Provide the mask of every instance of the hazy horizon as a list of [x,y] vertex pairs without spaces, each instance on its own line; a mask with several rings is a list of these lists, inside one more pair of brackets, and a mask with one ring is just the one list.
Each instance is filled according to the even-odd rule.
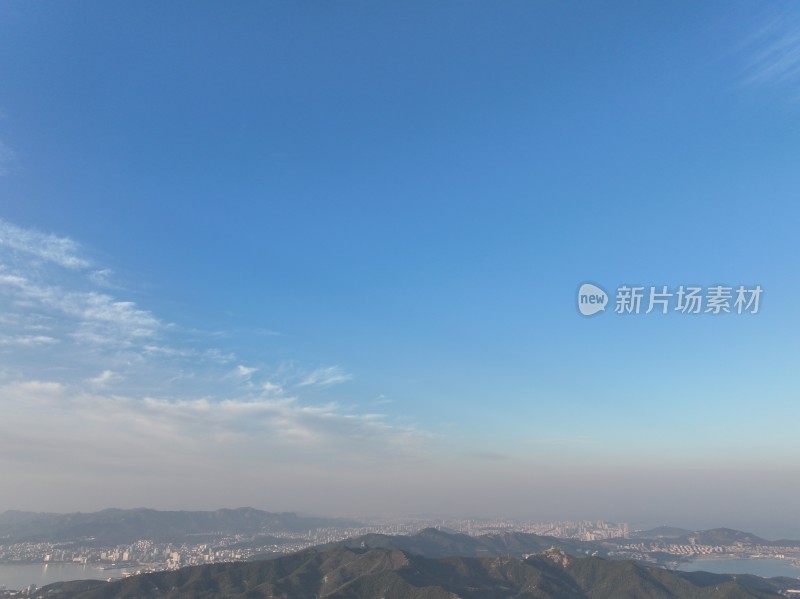
[[[306,3],[76,4],[9,2],[0,7],[0,452],[0,509],[64,512],[109,508],[210,509],[232,505],[333,515],[448,513],[548,521],[584,519],[743,529],[768,538],[800,537],[800,422],[796,259],[800,254],[800,9],[795,3],[616,3],[611,6],[516,2]],[[607,294],[607,310],[588,317],[579,312],[578,289],[588,282]],[[641,312],[618,310],[622,289],[641,287]],[[702,288],[703,310],[681,312],[684,289]],[[714,288],[729,289],[728,311],[713,311]],[[737,304],[737,289],[761,293],[758,304]]]
[[[366,525],[377,520],[397,521],[417,520],[429,522],[432,526],[437,520],[444,523],[461,520],[489,521],[494,520],[509,520],[519,524],[536,523],[578,522],[582,521],[593,522],[624,523],[629,525],[631,531],[643,531],[663,527],[679,528],[691,531],[698,531],[727,528],[753,534],[769,541],[783,540],[800,540],[800,528],[790,525],[786,530],[779,527],[774,529],[764,528],[760,530],[726,524],[712,526],[701,524],[693,525],[689,522],[635,521],[577,517],[573,518],[541,519],[503,514],[485,514],[424,512],[401,514],[382,514],[365,512],[337,513],[288,509],[272,509],[247,505],[223,506],[204,508],[155,508],[151,506],[138,505],[125,507],[115,506],[107,506],[99,509],[58,511],[48,510],[37,511],[11,508],[0,512],[24,512],[58,514],[73,514],[78,513],[87,514],[111,510],[151,510],[169,512],[213,512],[221,510],[253,509],[275,513],[295,513],[299,516],[334,518],[356,521]],[[787,530],[799,531],[788,535]]]

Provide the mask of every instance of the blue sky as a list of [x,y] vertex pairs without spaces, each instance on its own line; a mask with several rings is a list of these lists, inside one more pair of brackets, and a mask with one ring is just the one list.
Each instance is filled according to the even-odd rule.
[[[86,510],[110,507],[212,508],[238,505],[349,514],[445,513],[550,518],[599,518],[703,527],[732,525],[771,535],[800,534],[793,497],[800,491],[797,361],[800,158],[800,12],[793,3],[574,3],[350,2],[134,3],[3,3],[0,13],[0,442],[5,484],[0,509]],[[620,285],[762,285],[759,314],[579,315],[576,294],[586,280],[601,285],[612,297]]]

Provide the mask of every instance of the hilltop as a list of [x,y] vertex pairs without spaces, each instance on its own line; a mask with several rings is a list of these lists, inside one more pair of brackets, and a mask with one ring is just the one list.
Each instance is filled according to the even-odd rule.
[[343,541],[338,544],[350,547],[362,547],[394,549],[435,558],[456,556],[461,557],[521,557],[527,554],[542,552],[550,548],[558,548],[574,555],[606,555],[607,551],[602,545],[596,542],[585,542],[572,539],[565,539],[528,533],[514,532],[487,534],[476,536],[447,532],[433,528],[426,528],[416,534],[406,536],[370,534]]

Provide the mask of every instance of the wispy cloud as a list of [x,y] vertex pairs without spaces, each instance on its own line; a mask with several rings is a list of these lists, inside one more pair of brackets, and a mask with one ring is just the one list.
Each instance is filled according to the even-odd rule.
[[126,301],[117,301],[108,295],[91,292],[86,294],[75,294],[67,298],[73,303],[62,307],[68,312],[72,309],[72,313],[83,318],[86,322],[100,323],[112,325],[117,329],[132,337],[151,337],[164,325],[148,311],[139,309],[134,302]]
[[13,346],[40,346],[58,343],[58,340],[52,337],[44,335],[0,335],[0,345]]
[[227,352],[217,348],[209,348],[203,351],[203,357],[208,360],[220,364],[228,364],[235,361],[238,358],[234,352]]
[[[0,461],[2,466],[20,469],[21,460],[44,471],[53,471],[53,455],[85,471],[107,464],[128,472],[147,464],[152,468],[193,469],[197,463],[230,465],[249,460],[264,464],[303,464],[310,469],[378,459],[400,460],[424,454],[430,436],[419,427],[403,424],[376,409],[366,410],[351,401],[344,405],[325,398],[326,388],[353,379],[340,365],[309,368],[292,360],[265,365],[258,355],[241,355],[213,345],[227,340],[227,335],[206,335],[163,321],[155,312],[122,295],[124,291],[107,285],[112,272],[88,259],[75,241],[1,222],[0,231],[0,347],[4,360],[0,381]],[[263,330],[258,334],[272,337],[275,333]]]
[[254,373],[258,371],[259,369],[255,367],[249,367],[241,364],[236,367],[235,372],[236,375],[243,378],[248,378]]
[[[68,238],[40,232],[33,229],[25,229],[0,220],[0,245],[56,264],[63,267],[73,269],[88,268],[91,264],[89,260],[81,256],[80,248],[77,243]],[[2,165],[2,147],[0,144],[0,165]]]
[[[31,443],[61,448],[62,456],[86,464],[85,455],[101,454],[113,447],[124,447],[128,458],[116,457],[121,467],[133,467],[142,455],[149,455],[155,448],[162,453],[162,459],[173,467],[189,464],[185,460],[205,459],[216,463],[220,455],[241,455],[269,462],[282,451],[293,450],[296,460],[325,461],[329,459],[363,460],[385,455],[416,456],[425,444],[426,433],[410,428],[390,424],[382,414],[353,414],[334,403],[318,406],[305,405],[297,398],[211,400],[206,398],[172,400],[150,397],[137,398],[126,396],[102,394],[55,382],[29,380],[0,385],[0,401],[9,416],[0,421],[0,450],[13,453],[7,438],[21,435],[20,431],[31,431]],[[107,370],[91,381],[101,384],[111,380],[115,375]],[[53,456],[46,451],[41,458],[52,460]]]
[[269,396],[278,395],[283,395],[283,388],[279,385],[268,381],[261,384],[261,388],[264,393]]
[[119,378],[119,375],[110,370],[105,370],[97,376],[89,379],[89,383],[93,385],[98,387],[102,387],[115,380]]
[[748,37],[742,49],[748,56],[742,79],[746,85],[757,86],[780,86],[789,89],[796,99],[800,99],[800,15],[785,13],[772,17]]
[[72,320],[75,337],[81,340],[106,344],[125,343],[134,338],[153,337],[164,325],[148,311],[138,308],[134,302],[117,300],[109,295],[93,291],[85,292],[68,291],[59,286],[52,286],[38,283],[18,274],[4,274],[0,271],[0,285],[18,308],[39,314],[43,311],[68,317]]
[[111,278],[114,274],[112,269],[107,268],[91,271],[88,276],[89,280],[96,285],[103,287],[112,287]]
[[299,387],[313,386],[324,387],[346,382],[352,379],[352,375],[345,372],[338,366],[332,366],[319,368],[311,372],[302,379],[298,384]]
[[154,339],[168,327],[149,311],[141,308],[133,301],[121,299],[96,288],[107,287],[112,271],[106,268],[95,268],[78,243],[69,238],[22,227],[0,220],[0,299],[9,302],[8,312],[14,313],[16,330],[6,332],[19,342],[42,343],[45,337],[60,341],[70,340],[86,345],[128,347]]

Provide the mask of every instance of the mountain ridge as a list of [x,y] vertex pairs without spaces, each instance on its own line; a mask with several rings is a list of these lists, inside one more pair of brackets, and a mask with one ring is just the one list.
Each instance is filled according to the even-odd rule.
[[644,566],[630,560],[613,561],[597,557],[574,557],[555,549],[522,560],[509,557],[456,557],[432,558],[395,549],[339,546],[323,550],[314,548],[271,560],[207,565],[142,575],[111,583],[51,585],[40,590],[36,596],[54,599],[215,599],[303,599],[307,598],[344,599],[454,599],[696,599],[775,599],[783,588],[779,581],[748,576],[744,583],[729,575],[712,575],[705,577]]

